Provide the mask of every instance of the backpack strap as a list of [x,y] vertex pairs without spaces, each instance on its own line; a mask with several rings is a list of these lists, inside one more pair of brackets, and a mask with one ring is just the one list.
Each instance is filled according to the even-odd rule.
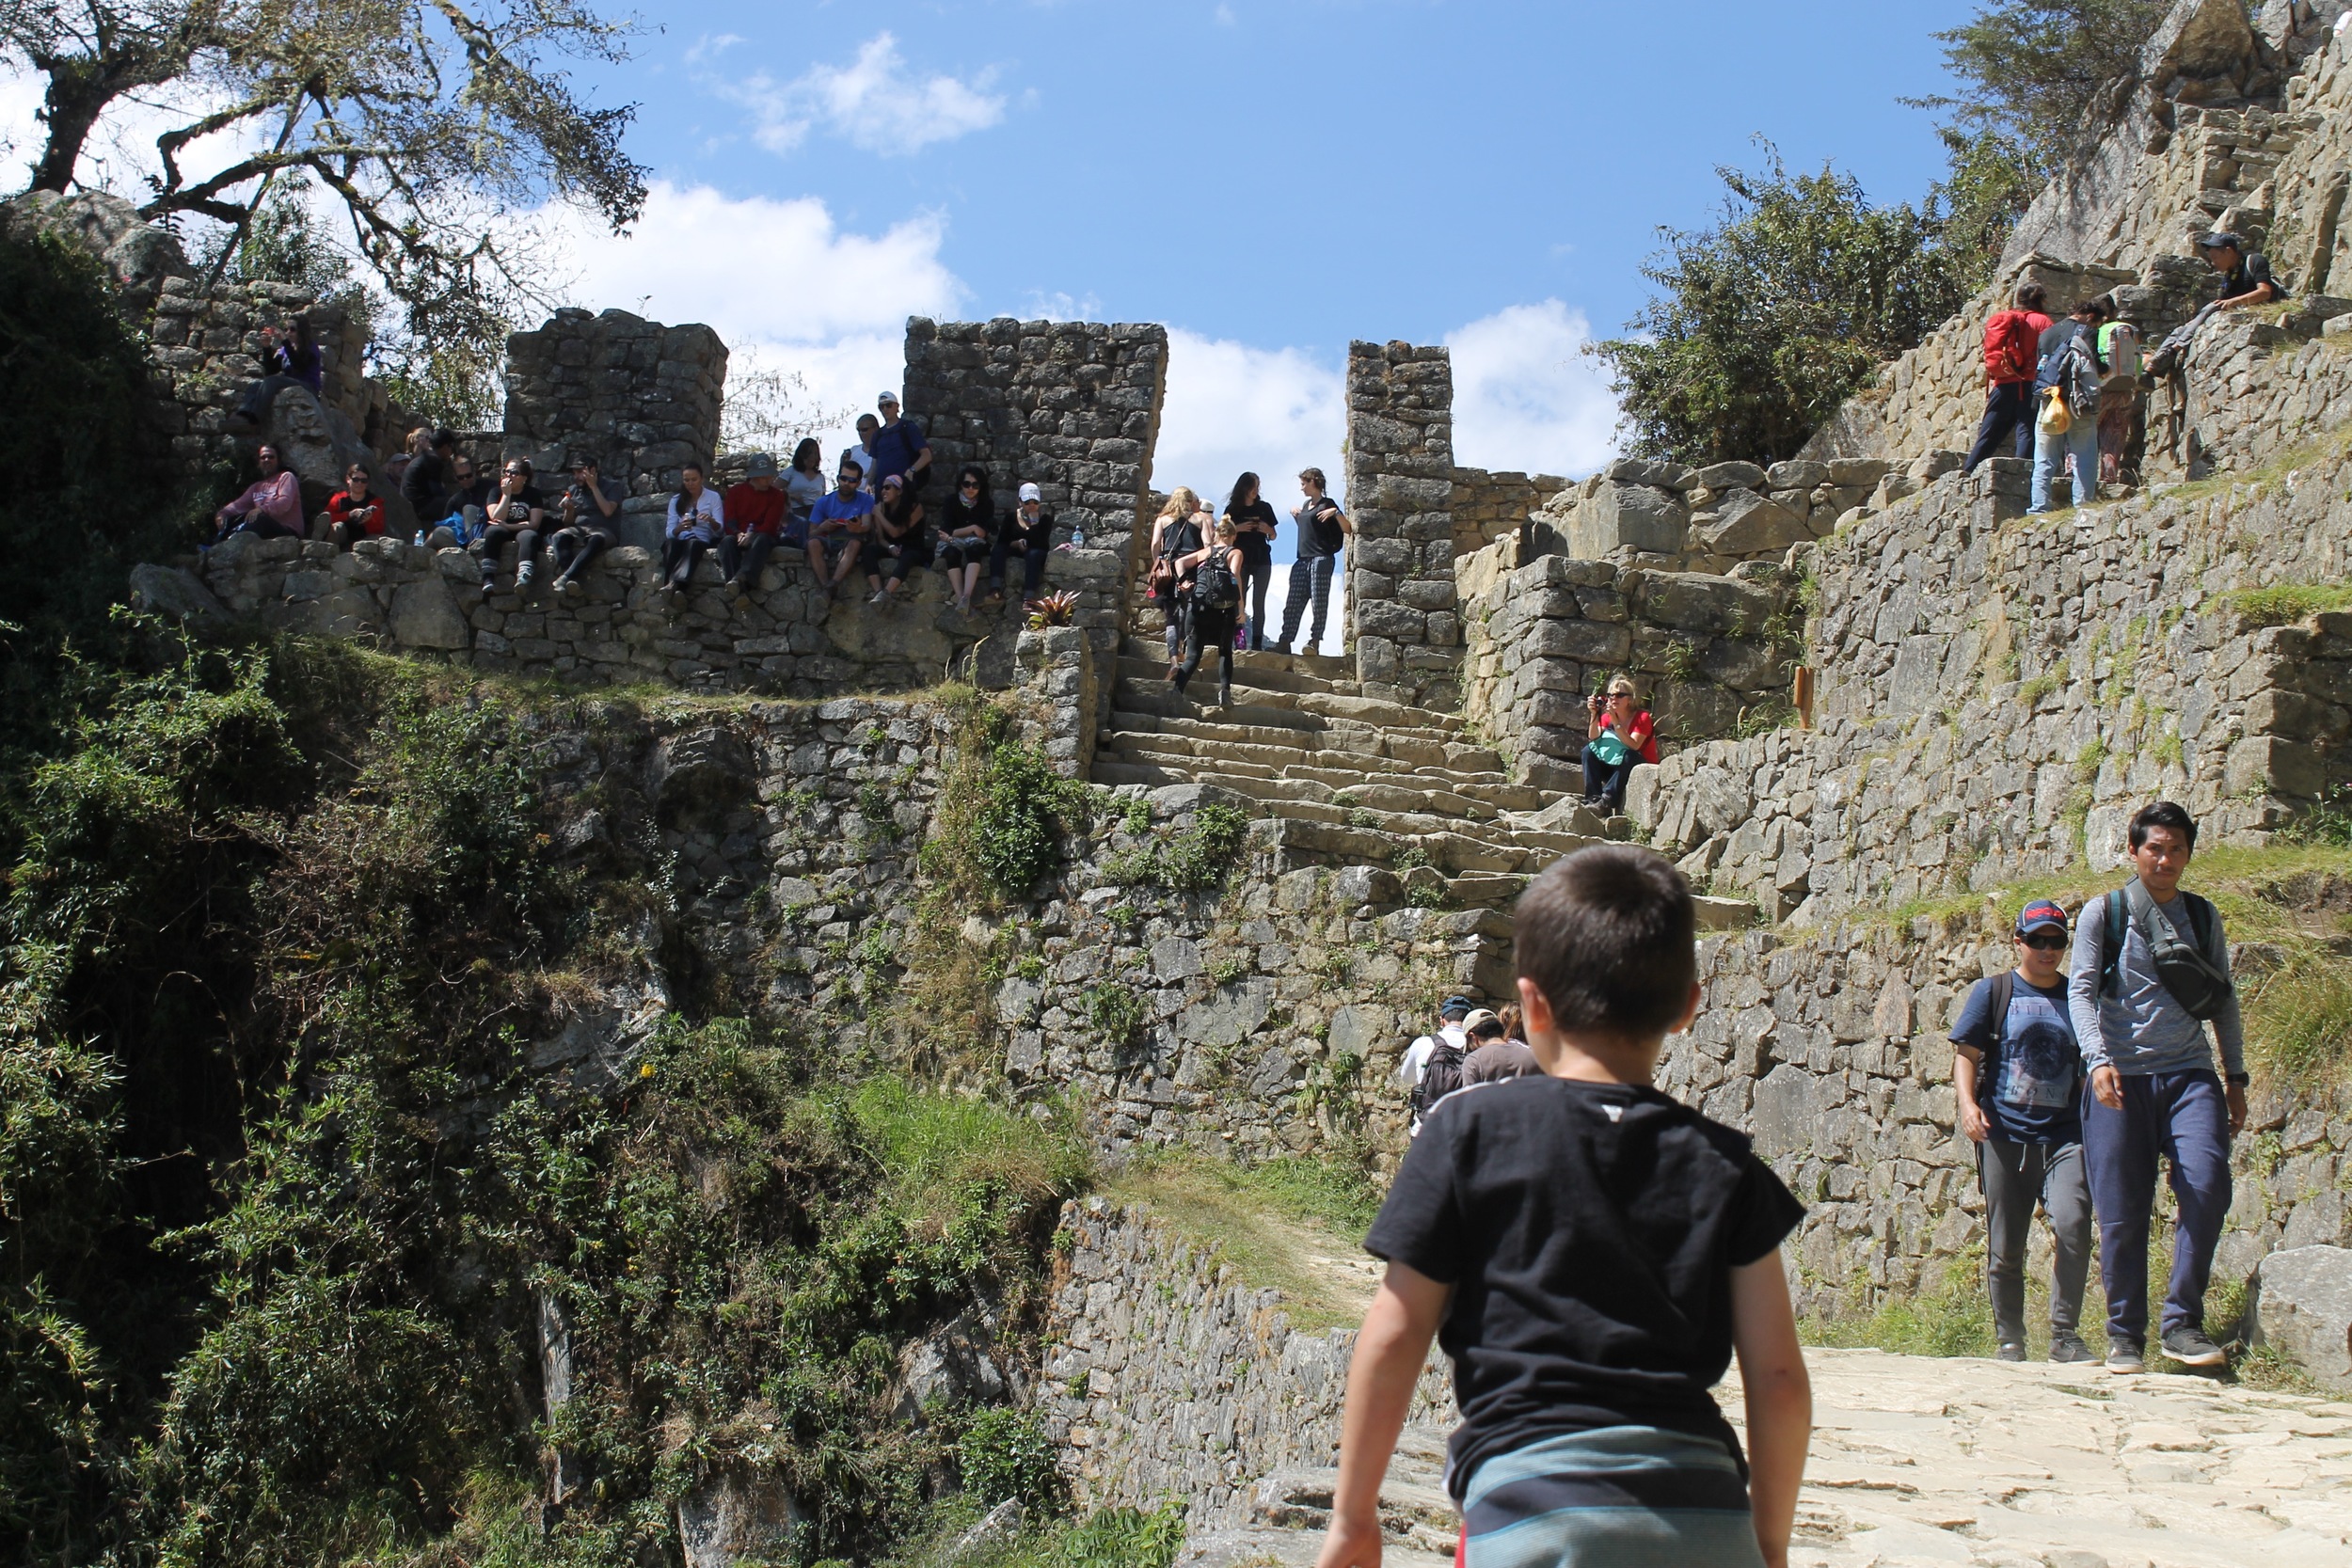
[[2119,889],[2109,893],[2104,900],[2104,934],[2102,966],[2098,992],[2102,997],[2113,994],[2118,988],[2121,955],[2126,939],[2125,892]]
[[2013,995],[2015,971],[2011,967],[1991,980],[1990,1016],[1993,1026],[1993,1042],[1996,1049],[2007,1042],[2006,1027],[2009,1011]]
[[2201,956],[2210,957],[2214,944],[2215,926],[2217,918],[2215,910],[2209,901],[2192,893],[2185,893],[2192,929]]

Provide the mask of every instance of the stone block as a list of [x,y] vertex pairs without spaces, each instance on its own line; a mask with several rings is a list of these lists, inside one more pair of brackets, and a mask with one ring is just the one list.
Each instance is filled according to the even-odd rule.
[[1779,502],[1748,488],[1733,488],[1718,502],[1713,522],[1693,518],[1690,543],[1712,555],[1742,557],[1784,551],[1791,545],[1812,536],[1804,517]]
[[1700,467],[1692,477],[1692,484],[1709,491],[1719,493],[1736,488],[1761,489],[1766,482],[1766,470],[1756,463],[1741,461],[1731,461]]
[[2352,1394],[2352,1250],[2331,1245],[2312,1245],[2274,1252],[2265,1257],[2256,1271],[2247,1304],[2253,1343],[2277,1349],[2316,1381],[2338,1393]]
[[1756,636],[1772,611],[1773,598],[1770,591],[1735,578],[1691,573],[1643,573],[1633,592],[1636,612],[1654,624],[1679,631]]
[[1576,508],[1569,520],[1569,548],[1572,555],[1582,560],[1599,560],[1624,548],[1666,552],[1683,549],[1690,516],[1678,494],[1650,485],[1604,483],[1592,498]]
[[2247,737],[2230,750],[2225,767],[2223,791],[2232,797],[2271,792],[2307,799],[2322,799],[2334,784],[2325,755],[2314,746],[2267,736]]

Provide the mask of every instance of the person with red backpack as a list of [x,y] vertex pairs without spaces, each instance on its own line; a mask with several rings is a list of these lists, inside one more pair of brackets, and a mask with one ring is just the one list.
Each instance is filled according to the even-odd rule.
[[2041,285],[2026,281],[2016,290],[2013,309],[1997,312],[1988,320],[1984,332],[1985,380],[1989,391],[1978,436],[1963,466],[1965,476],[2007,440],[2012,443],[2013,454],[2021,458],[2032,455],[2034,434],[2034,382],[2041,363],[2040,340],[2053,323],[2043,309],[2047,295]]

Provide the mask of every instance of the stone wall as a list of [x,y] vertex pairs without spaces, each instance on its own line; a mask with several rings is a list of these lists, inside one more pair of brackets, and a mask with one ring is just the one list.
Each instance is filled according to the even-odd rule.
[[1785,461],[1767,467],[1740,460],[1693,468],[1668,461],[1619,459],[1574,487],[1553,496],[1529,521],[1536,550],[1583,561],[1610,562],[1672,572],[1725,573],[1743,562],[1777,562],[1792,545],[1827,534],[1842,514],[1864,502],[1891,467],[1881,458]]
[[945,499],[956,469],[968,461],[986,466],[999,504],[1010,506],[1022,483],[1037,483],[1057,522],[1056,544],[1076,544],[1049,557],[1046,587],[1083,593],[1079,623],[1094,633],[1099,657],[1112,655],[1129,581],[1139,572],[1148,539],[1152,462],[1165,394],[1168,332],[1161,325],[1077,322],[940,323],[914,317],[906,336],[905,408],[923,424],[934,451],[932,495]]
[[1581,792],[1581,755],[1587,736],[1584,695],[1618,673],[1632,673],[1658,721],[1661,748],[1668,752],[1735,733],[1744,721],[1765,721],[1786,706],[1801,617],[1792,623],[1795,582],[1774,567],[1742,565],[1737,578],[1661,572],[1553,555],[1513,571],[1465,600],[1469,637],[1464,707],[1527,782],[1548,789]]
[[1808,641],[1820,680],[1813,729],[1694,748],[1635,778],[1628,809],[1694,878],[1749,892],[1772,913],[1823,920],[1844,911],[2010,883],[2088,863],[2100,871],[2117,863],[2128,812],[2158,795],[2182,800],[2216,840],[2261,839],[2345,774],[2346,690],[2337,675],[2342,629],[2247,626],[2223,595],[2235,589],[2341,579],[2352,562],[2352,461],[2336,455],[2267,484],[2128,500],[2032,519],[2015,517],[2009,459],[1963,483],[1956,473],[1813,548],[1818,594]]
[[1454,468],[1451,502],[1455,557],[1467,556],[1525,528],[1528,520],[1549,498],[1567,488],[1570,482],[1557,476],[1506,471],[1492,472],[1471,467]]
[[510,335],[506,345],[505,456],[530,460],[543,488],[567,483],[566,466],[583,455],[596,458],[602,479],[620,482],[626,492],[619,522],[623,543],[659,550],[669,497],[680,487],[683,463],[712,461],[718,442],[727,351],[714,330],[700,325],[668,326],[622,311],[564,309],[536,329]]
[[1346,564],[1348,632],[1365,695],[1447,710],[1457,705],[1461,638],[1455,584],[1450,355],[1443,347],[1352,342],[1347,370],[1348,441],[1345,493],[1347,512],[1355,529]]
[[[2149,406],[2144,471],[2153,477],[2196,480],[2222,471],[2246,471],[2315,440],[2352,414],[2352,300],[2305,294],[2283,307],[2227,312],[2201,328],[2182,378],[2160,385]],[[2326,325],[2341,322],[2335,336],[2325,335]]]
[[686,689],[808,697],[922,688],[961,673],[1001,686],[1009,676],[1018,623],[954,615],[941,574],[919,572],[898,606],[866,605],[861,577],[833,593],[817,586],[804,562],[774,558],[756,591],[740,602],[722,589],[716,552],[707,552],[684,602],[673,604],[662,591],[657,555],[632,545],[608,549],[580,576],[581,594],[559,598],[545,591],[550,570],[543,563],[540,591],[526,602],[512,591],[511,562],[497,576],[501,592],[483,599],[481,560],[461,550],[433,550],[389,536],[342,551],[328,543],[259,539],[241,534],[206,553],[198,570],[203,583],[229,611],[284,628],[365,641],[384,649],[447,657],[481,668],[592,686],[656,680]]
[[[1973,1148],[1955,1132],[1949,1031],[1970,985],[2010,963],[2006,912],[1843,924],[1812,933],[1752,932],[1701,942],[1702,1005],[1692,1033],[1673,1039],[1658,1081],[1661,1090],[1754,1135],[1757,1150],[1808,1207],[1801,1228],[1788,1243],[1799,1312],[1830,1317],[1946,1285],[1947,1271],[1985,1240]],[[2258,1085],[2248,1133],[2233,1147],[2235,1197],[2215,1265],[2216,1282],[2244,1281],[2264,1254],[2277,1247],[2340,1243],[2349,1235],[2344,1176],[2352,1170],[2352,1104],[2340,1095],[2286,1095]],[[2275,890],[2283,902],[2352,908],[2352,887],[2311,885]],[[2046,1278],[2047,1233],[2036,1227],[2033,1274]],[[2242,974],[2260,967],[2240,950]]]
[[[1057,1234],[1055,1275],[1034,1407],[1056,1446],[1081,1508],[1152,1507],[1171,1497],[1188,1502],[1188,1523],[1195,1528],[1246,1519],[1253,1482],[1284,1468],[1324,1468],[1336,1465],[1353,1329],[1304,1332],[1292,1327],[1279,1291],[1252,1289],[1143,1212],[1097,1197],[1066,1204]],[[1450,1373],[1435,1355],[1416,1393],[1415,1417],[1447,1420],[1454,1411]]]

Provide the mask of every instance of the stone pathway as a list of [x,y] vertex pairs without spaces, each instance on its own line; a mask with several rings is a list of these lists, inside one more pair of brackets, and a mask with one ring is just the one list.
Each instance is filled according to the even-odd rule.
[[[1791,1568],[1889,1568],[1963,1564],[1992,1568],[2352,1568],[2352,1402],[2249,1389],[2178,1374],[2114,1378],[2095,1369],[1912,1357],[1873,1351],[1811,1350],[1817,1424]],[[1311,1564],[1328,1500],[1329,1471],[1273,1476],[1258,1489],[1250,1528],[1202,1533],[1179,1561],[1188,1568],[1281,1568]],[[1453,1527],[1438,1481],[1440,1435],[1414,1429],[1383,1498],[1396,1544],[1388,1560],[1410,1568],[1437,1568]],[[1736,1423],[1740,1407],[1736,1377],[1719,1394]]]

